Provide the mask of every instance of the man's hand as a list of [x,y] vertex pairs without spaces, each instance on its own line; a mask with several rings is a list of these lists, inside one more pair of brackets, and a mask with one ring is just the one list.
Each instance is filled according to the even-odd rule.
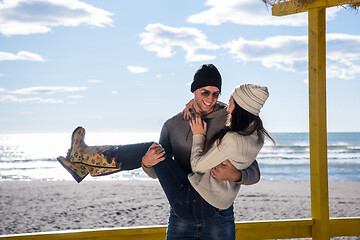
[[242,175],[240,171],[236,169],[234,165],[228,160],[225,160],[220,164],[211,169],[211,175],[216,179],[224,181],[232,181],[234,182],[241,181],[242,177]]
[[144,166],[148,168],[153,166],[162,161],[165,159],[164,152],[164,151],[160,145],[156,143],[153,143],[149,148],[145,155],[142,158],[142,162]]

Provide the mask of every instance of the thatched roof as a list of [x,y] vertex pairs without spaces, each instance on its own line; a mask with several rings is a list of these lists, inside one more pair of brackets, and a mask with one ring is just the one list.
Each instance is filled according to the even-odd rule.
[[[309,4],[317,0],[291,0],[293,1],[295,6],[299,7],[304,5]],[[268,6],[272,6],[276,4],[289,1],[290,0],[261,0]],[[354,10],[358,11],[360,6],[359,4],[346,4],[342,6],[346,8],[350,8]]]

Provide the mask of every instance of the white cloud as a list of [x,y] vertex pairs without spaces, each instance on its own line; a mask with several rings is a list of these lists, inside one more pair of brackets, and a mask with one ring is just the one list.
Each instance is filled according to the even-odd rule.
[[93,79],[95,80],[88,80],[89,83],[100,83],[103,81],[101,80],[97,80]]
[[68,98],[73,99],[79,99],[84,97],[81,95],[70,95],[72,96],[68,96]]
[[78,0],[3,0],[0,4],[0,33],[7,36],[21,34],[23,35],[49,32],[52,27],[61,26],[77,26],[81,24],[86,24],[98,27],[103,27],[106,25],[111,25],[112,21],[111,17],[112,13],[109,12]]
[[[307,60],[307,44],[308,40],[307,36],[276,36],[274,37],[269,37],[262,41],[257,41],[247,40],[241,37],[237,40],[230,41],[229,43],[225,44],[225,48],[230,48],[229,52],[233,54],[234,58],[240,59],[244,61],[259,61],[266,67],[279,69],[289,71],[295,71],[294,63],[302,63],[306,68]],[[307,69],[301,69],[304,71]]]
[[140,34],[140,38],[142,39],[140,43],[146,50],[156,52],[158,57],[164,58],[168,58],[173,56],[176,52],[174,50],[175,47],[179,47],[183,49],[186,53],[185,60],[188,62],[206,61],[215,59],[214,55],[199,54],[198,51],[203,50],[215,50],[220,47],[208,41],[206,35],[199,30],[195,28],[190,28],[182,27],[178,28],[166,26],[159,23],[155,24],[150,24],[145,28],[147,32]]
[[18,114],[23,115],[32,115],[34,113],[32,112],[21,112]]
[[77,105],[78,103],[79,102],[67,101],[67,104],[73,105]]
[[118,94],[118,91],[114,90],[110,92],[112,93],[110,94],[115,94],[113,95]]
[[[25,51],[20,51],[16,54],[5,52],[0,52],[0,61],[13,61],[17,60],[28,61],[38,61],[43,62],[45,61],[40,55],[33,53]],[[0,27],[1,29],[1,24]]]
[[353,79],[358,74],[360,74],[360,35],[338,34],[327,34],[327,77],[336,77],[344,79]]
[[135,74],[148,72],[148,69],[144,67],[138,66],[127,66],[127,68],[131,73],[135,73]]
[[158,78],[162,78],[162,74],[156,74],[156,76],[154,77]]
[[[271,15],[271,9],[268,9],[262,1],[256,0],[208,0],[205,5],[211,7],[209,9],[189,17],[187,21],[191,23],[195,23],[211,25],[219,25],[226,22],[231,22],[237,24],[245,25],[266,26],[306,26],[308,22],[307,14],[303,13],[287,16],[277,17]],[[334,19],[340,8],[329,8],[327,11],[327,20]]]
[[53,94],[59,92],[73,92],[84,91],[88,88],[86,87],[72,87],[56,86],[52,87],[44,86],[38,86],[36,87],[24,88],[12,91],[8,91],[9,93],[16,94]]
[[[51,94],[65,92],[74,92],[83,91],[87,89],[87,87],[65,87],[61,86],[53,87],[43,87],[39,86],[41,87],[34,87],[18,89],[13,91],[5,90],[7,89],[0,88],[0,93],[5,94],[3,93],[12,94],[27,95],[34,94],[32,95],[39,94]],[[38,97],[24,98],[20,98],[16,96],[12,95],[0,95],[0,102],[4,102],[7,103],[11,102],[22,103],[63,103],[64,101],[60,99],[46,98]],[[83,97],[80,95],[71,95],[73,96],[68,96],[68,98],[74,99],[78,99]]]
[[[261,62],[263,66],[270,68],[274,68],[278,70],[282,70],[296,72],[307,72],[308,68],[308,40],[307,36],[276,36],[267,38],[262,41],[254,41],[241,38],[231,41],[224,45],[235,58],[245,62],[250,61],[256,61]],[[360,74],[360,67],[359,63],[360,59],[360,36],[349,35],[345,34],[327,34],[327,77],[330,78],[353,79],[358,74]]]
[[7,103],[11,102],[18,103],[55,103],[63,103],[63,101],[58,99],[46,98],[35,97],[33,98],[19,98],[15,96],[9,95],[0,95],[0,102],[4,102]]

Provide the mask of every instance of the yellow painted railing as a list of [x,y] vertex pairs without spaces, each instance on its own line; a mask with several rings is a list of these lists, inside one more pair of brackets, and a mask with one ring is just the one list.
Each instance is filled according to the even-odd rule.
[[[166,226],[153,226],[151,227],[143,227],[121,228],[85,230],[78,230],[51,232],[8,235],[1,235],[0,240],[78,240],[95,240],[106,239],[111,240],[115,239],[122,240],[133,240],[137,239],[146,240],[165,239],[166,231]],[[240,222],[236,223],[236,239],[248,239],[274,239],[297,238],[311,238],[314,225],[314,220],[310,219],[296,219],[294,220],[261,221],[251,222]],[[360,236],[360,217],[354,218],[334,218],[330,219],[330,237],[343,236]]]

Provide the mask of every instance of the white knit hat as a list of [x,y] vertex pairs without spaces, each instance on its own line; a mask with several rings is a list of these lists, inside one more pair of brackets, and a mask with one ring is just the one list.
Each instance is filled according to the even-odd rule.
[[256,116],[259,116],[260,110],[263,106],[269,95],[267,87],[262,86],[253,84],[244,84],[235,88],[233,92],[232,91],[232,96],[237,104],[244,109],[249,112]]

